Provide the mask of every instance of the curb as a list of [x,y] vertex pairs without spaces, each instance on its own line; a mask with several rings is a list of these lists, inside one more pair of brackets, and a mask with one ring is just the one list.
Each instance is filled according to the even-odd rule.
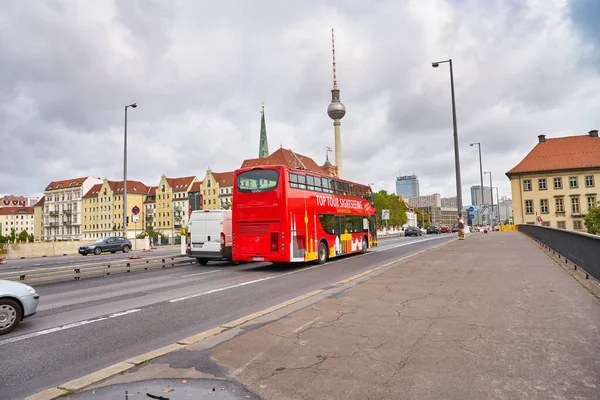
[[[325,289],[319,289],[245,316],[199,333],[158,349],[136,356],[60,385],[34,394],[25,398],[25,400],[51,400],[66,396],[91,385],[98,383],[158,357],[177,351],[215,336],[253,320],[325,292]],[[438,248],[452,242],[451,240],[446,242],[415,252],[374,268],[334,283],[333,287],[347,284],[400,263],[421,254]]]

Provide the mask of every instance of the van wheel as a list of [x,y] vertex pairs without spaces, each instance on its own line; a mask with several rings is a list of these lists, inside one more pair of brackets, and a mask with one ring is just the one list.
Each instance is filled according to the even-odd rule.
[[362,242],[362,253],[366,253],[368,249],[368,241],[366,237],[363,237]]
[[0,299],[0,335],[5,334],[10,332],[18,325],[22,318],[22,312],[21,308],[18,303],[10,299]]
[[201,265],[206,265],[208,263],[208,259],[202,258],[197,258],[197,262]]
[[317,259],[318,264],[323,264],[327,261],[328,255],[328,249],[325,243],[324,242],[320,242],[318,248],[318,261]]

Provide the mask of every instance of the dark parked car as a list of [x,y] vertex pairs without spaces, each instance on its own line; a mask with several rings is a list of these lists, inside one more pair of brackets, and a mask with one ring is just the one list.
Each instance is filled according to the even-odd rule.
[[405,230],[405,236],[422,236],[422,232],[421,231],[418,227],[412,226],[407,226]]
[[429,226],[427,229],[427,234],[439,234],[441,229],[436,226]]
[[457,233],[459,229],[458,226],[453,226],[451,231],[453,232],[451,233]]
[[440,228],[440,232],[443,233],[451,233],[451,228],[447,226],[443,226]]
[[79,253],[85,256],[86,255],[92,253],[98,255],[103,252],[107,252],[116,253],[117,251],[121,251],[127,253],[131,250],[132,246],[130,240],[124,237],[110,237],[106,238],[102,238],[91,244],[84,245],[79,247]]

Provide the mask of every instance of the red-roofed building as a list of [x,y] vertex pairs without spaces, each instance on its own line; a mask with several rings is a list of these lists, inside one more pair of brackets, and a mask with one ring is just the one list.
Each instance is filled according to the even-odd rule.
[[178,178],[167,178],[164,174],[155,192],[155,209],[152,222],[156,229],[169,237],[173,237],[179,235],[181,229],[187,227],[189,218],[189,199],[188,195],[194,183],[198,182],[197,176],[190,176]]
[[43,240],[80,240],[82,237],[82,197],[96,184],[102,183],[102,180],[94,177],[83,177],[79,178],[51,182],[45,189],[44,195],[45,197],[43,219],[43,225],[44,229],[43,236]]
[[0,210],[0,234],[3,236],[10,236],[12,230],[15,229],[15,235],[18,236],[22,231],[26,231],[30,235],[34,234],[34,227],[35,223],[34,218],[34,207],[2,207]]
[[[127,237],[132,239],[144,229],[145,212],[145,204],[150,188],[140,181],[127,180],[127,200],[128,210],[124,213],[123,206],[124,195],[123,197],[124,181],[110,181],[105,179],[100,183],[93,185],[83,197],[83,239],[89,240],[98,238],[124,235],[124,214],[129,216],[129,221],[127,227]],[[136,206],[139,210],[139,214],[135,217],[132,210]]]
[[538,135],[539,141],[527,156],[506,174],[511,181],[514,218],[515,224],[539,224],[559,228],[579,230],[585,230],[584,217],[590,207],[597,205],[599,190],[596,184],[600,178],[600,141],[597,130],[592,130],[586,135],[546,139],[545,135]]
[[229,172],[214,172],[210,169],[207,169],[203,180],[200,187],[202,198],[202,203],[203,209],[231,209],[233,189],[233,171]]

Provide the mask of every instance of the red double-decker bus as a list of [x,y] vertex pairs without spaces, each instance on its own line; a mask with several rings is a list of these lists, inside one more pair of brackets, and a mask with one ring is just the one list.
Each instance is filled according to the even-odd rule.
[[323,264],[330,258],[351,253],[366,252],[368,248],[376,245],[375,210],[372,191],[370,187],[306,170],[290,169],[283,165],[269,165],[238,169],[234,173],[234,183],[232,216],[233,228],[233,260],[238,261],[299,262],[316,261]]

